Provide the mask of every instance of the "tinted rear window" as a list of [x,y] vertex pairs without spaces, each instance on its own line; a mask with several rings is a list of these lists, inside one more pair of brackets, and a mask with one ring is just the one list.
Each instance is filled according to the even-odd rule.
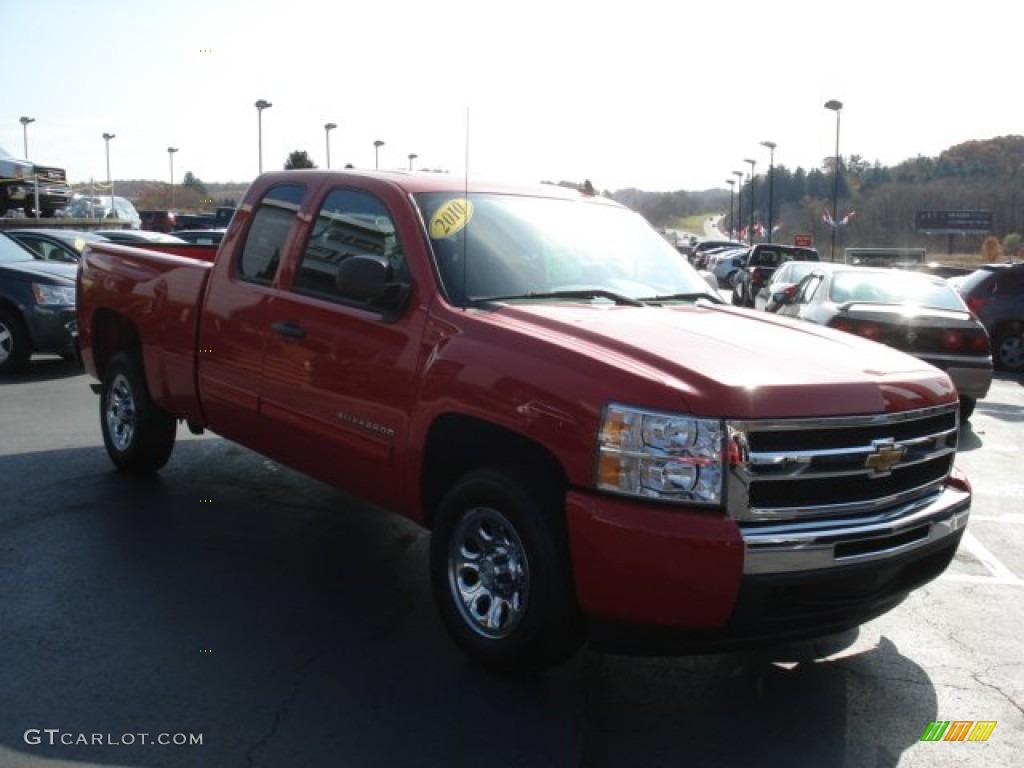
[[994,274],[993,270],[982,268],[966,276],[959,284],[959,292],[964,295],[974,294],[980,292],[991,292]]

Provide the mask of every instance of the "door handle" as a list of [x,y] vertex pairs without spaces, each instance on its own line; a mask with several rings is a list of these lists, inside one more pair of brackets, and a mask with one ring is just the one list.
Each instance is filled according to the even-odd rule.
[[276,321],[271,326],[271,330],[275,333],[288,338],[299,339],[305,338],[306,334],[305,330],[300,326],[294,323],[286,321]]

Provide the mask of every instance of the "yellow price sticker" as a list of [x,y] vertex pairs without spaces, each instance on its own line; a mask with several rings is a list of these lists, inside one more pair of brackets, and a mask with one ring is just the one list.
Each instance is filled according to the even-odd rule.
[[471,201],[463,198],[455,198],[442,205],[433,215],[429,223],[429,236],[436,239],[449,237],[464,229],[472,217],[474,209]]

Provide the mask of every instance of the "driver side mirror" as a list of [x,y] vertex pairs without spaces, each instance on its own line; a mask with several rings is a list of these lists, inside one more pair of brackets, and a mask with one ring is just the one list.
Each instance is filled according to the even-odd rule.
[[404,309],[411,294],[411,287],[405,283],[393,282],[393,270],[385,258],[366,255],[354,255],[342,261],[338,266],[336,278],[336,291],[339,296],[350,301],[364,304],[370,309],[380,311],[387,322],[394,322]]
[[789,286],[782,291],[772,295],[772,300],[779,305],[789,305],[795,303],[796,290],[796,286]]

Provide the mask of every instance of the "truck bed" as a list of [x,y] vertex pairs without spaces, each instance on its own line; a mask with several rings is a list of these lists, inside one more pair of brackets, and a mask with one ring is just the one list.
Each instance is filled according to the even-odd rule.
[[133,336],[140,341],[148,386],[155,402],[178,417],[201,423],[202,417],[196,386],[196,372],[198,321],[206,284],[217,248],[213,246],[184,246],[177,244],[153,244],[141,247],[96,242],[82,255],[78,277],[78,301],[94,308],[94,314],[112,315],[121,319],[97,338],[92,327],[79,327],[79,341],[85,370],[100,378],[109,350],[121,347],[122,336]]

